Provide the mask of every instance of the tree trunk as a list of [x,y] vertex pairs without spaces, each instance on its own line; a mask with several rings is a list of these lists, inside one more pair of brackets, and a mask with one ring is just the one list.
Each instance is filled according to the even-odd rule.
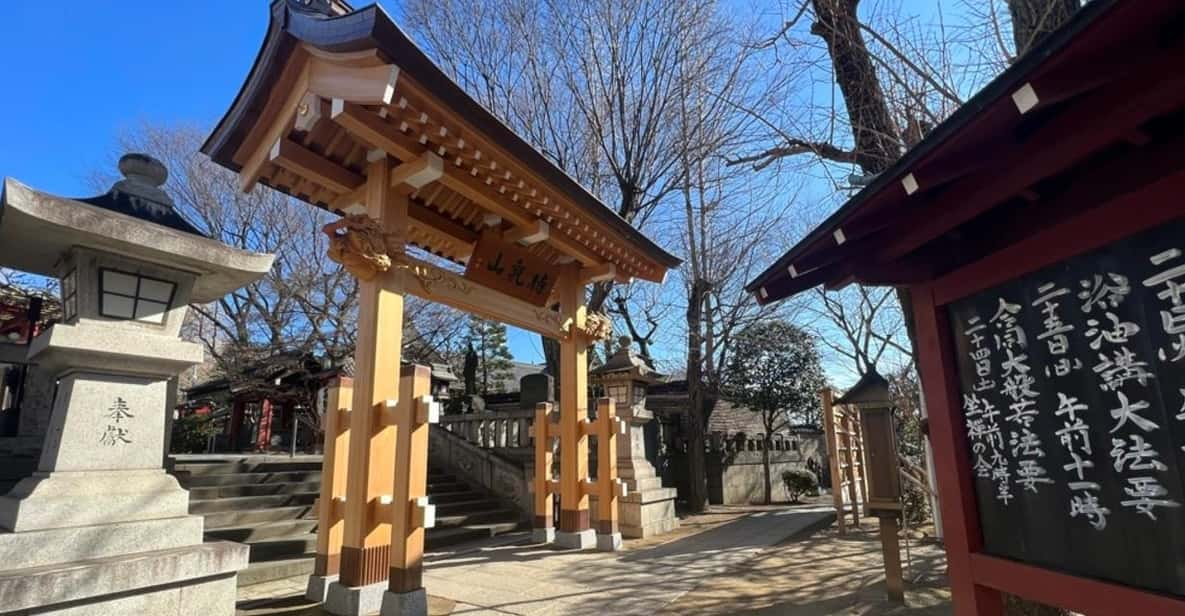
[[763,440],[762,460],[764,475],[764,504],[769,506],[772,502],[772,488],[769,447],[772,441],[767,433]]
[[1074,15],[1081,5],[1080,0],[1008,0],[1007,4],[1012,22],[1017,57],[1021,56],[1040,41],[1044,36],[1057,29]]
[[822,38],[827,44],[837,83],[844,97],[855,143],[856,162],[866,174],[875,174],[887,169],[900,155],[900,139],[887,105],[872,59],[861,33],[857,13],[858,0],[813,0],[816,20],[811,29],[812,33]]
[[702,376],[703,361],[701,328],[703,303],[708,290],[707,281],[695,280],[692,284],[688,299],[686,318],[688,330],[687,385],[689,398],[687,429],[688,506],[692,513],[703,513],[707,508],[707,493],[705,445],[704,435],[708,402],[714,402],[706,388]]

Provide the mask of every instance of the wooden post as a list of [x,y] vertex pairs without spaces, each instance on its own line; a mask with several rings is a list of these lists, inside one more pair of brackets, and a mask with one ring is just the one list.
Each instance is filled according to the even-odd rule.
[[262,399],[260,407],[260,417],[257,429],[255,450],[262,452],[267,452],[270,446],[271,429],[273,418],[273,407],[272,402],[268,399]]
[[618,498],[624,495],[625,485],[617,478],[617,438],[619,431],[620,420],[616,417],[615,400],[607,397],[598,399],[597,406],[598,463],[598,475],[597,479],[598,495],[597,548],[603,551],[615,551],[621,548],[622,542],[618,524]]
[[970,451],[960,420],[961,399],[949,317],[945,307],[936,305],[932,286],[911,287],[917,335],[917,347],[932,351],[918,355],[919,375],[928,405],[928,415],[937,477],[940,490],[949,578],[955,616],[1000,616],[1003,612],[1003,600],[999,590],[975,584],[971,570],[971,555],[982,550],[983,542],[978,516],[970,461],[966,452]]
[[428,366],[409,365],[401,367],[400,376],[399,401],[393,418],[396,429],[396,441],[394,465],[394,479],[390,512],[392,542],[388,591],[399,595],[422,589],[422,564],[424,547],[425,529],[434,525],[434,507],[427,502],[428,437],[431,423],[438,421],[440,407],[431,397],[431,370]]
[[239,450],[240,436],[245,415],[245,410],[246,402],[239,398],[236,398],[233,403],[231,419],[229,426],[229,450],[233,452]]
[[[393,407],[398,398],[398,380],[403,323],[402,270],[394,269],[386,275],[359,284],[358,329],[355,356],[356,375],[350,425],[351,432],[347,489],[345,529],[341,561],[340,586],[357,587],[381,583],[386,580],[390,561],[390,524],[379,515],[377,505],[381,497],[389,495],[393,484],[395,427],[384,424],[380,419],[387,408]],[[367,215],[380,221],[385,231],[398,233],[407,226],[407,197],[393,193],[388,179],[390,168],[389,160],[385,158],[369,164],[367,176]]]
[[845,512],[845,506],[843,493],[844,485],[844,479],[840,466],[839,450],[840,442],[838,438],[833,403],[834,392],[829,388],[825,388],[820,391],[822,405],[830,475],[833,504],[836,511],[836,517],[839,535],[846,535]]
[[539,543],[547,543],[556,539],[553,518],[554,497],[551,490],[551,483],[553,479],[553,438],[550,427],[553,404],[546,402],[541,402],[536,404],[535,419],[532,427],[534,442],[534,500],[533,539]]
[[588,478],[588,438],[582,429],[582,423],[587,421],[587,342],[580,333],[586,323],[587,309],[578,266],[570,266],[560,279],[557,286],[561,315],[569,320],[568,334],[561,342],[560,356],[561,390],[560,402],[561,508],[557,541],[562,547],[586,548],[594,546],[595,535],[590,526],[589,498],[581,486]]
[[880,538],[885,569],[887,593],[889,600],[900,603],[904,603],[904,580],[900,557],[900,548],[897,535],[898,529],[897,516],[892,514],[881,514],[879,520]]
[[348,467],[349,437],[349,407],[353,394],[353,380],[348,377],[338,377],[329,384],[323,424],[324,444],[320,494],[317,504],[318,529],[314,568],[307,588],[306,597],[313,601],[324,602],[329,582],[338,577],[344,530],[344,513]]
[[845,465],[848,496],[851,507],[851,511],[853,518],[853,525],[858,527],[860,519],[859,512],[859,500],[857,490],[856,460],[857,460],[856,445],[852,426],[853,422],[847,409],[841,407],[840,411],[841,415],[842,437],[846,454],[846,461]]

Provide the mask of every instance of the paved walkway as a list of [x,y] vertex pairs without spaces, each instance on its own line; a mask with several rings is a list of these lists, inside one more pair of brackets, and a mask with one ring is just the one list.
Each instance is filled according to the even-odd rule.
[[639,546],[619,554],[559,551],[540,546],[508,545],[429,562],[425,570],[425,585],[431,594],[455,601],[451,614],[479,616],[509,614],[528,616],[557,615],[576,616],[612,614],[616,616],[648,615],[658,611],[706,581],[729,573],[767,548],[791,536],[830,521],[834,513],[830,507],[817,506],[756,511],[710,529],[651,547]]
[[840,538],[834,526],[805,538],[770,548],[727,576],[713,577],[662,610],[658,615],[700,616],[734,614],[766,616],[945,616],[952,613],[949,590],[945,576],[945,556],[940,546],[933,542],[911,542],[909,564],[906,570],[906,602],[903,606],[886,600],[882,557],[875,519],[864,518],[860,529]]
[[[525,537],[494,540],[474,549],[428,556],[423,581],[431,596],[431,614],[478,615],[649,615],[671,604],[696,587],[734,571],[769,548],[796,534],[829,524],[834,512],[829,506],[802,506],[798,507],[716,507],[711,514],[691,518],[674,535],[627,543],[626,551],[615,553],[563,551],[529,543]],[[240,615],[276,614],[310,616],[322,611],[291,595],[303,593],[303,578],[272,583],[269,589],[250,587],[240,594]],[[265,593],[282,599],[261,599]]]

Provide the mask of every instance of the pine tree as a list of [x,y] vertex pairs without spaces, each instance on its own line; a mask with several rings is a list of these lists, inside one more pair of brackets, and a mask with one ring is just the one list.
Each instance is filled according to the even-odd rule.
[[513,376],[513,367],[512,356],[507,344],[507,330],[504,324],[471,316],[467,337],[469,346],[474,350],[477,360],[477,367],[476,371],[479,393],[483,395],[504,390],[504,382]]

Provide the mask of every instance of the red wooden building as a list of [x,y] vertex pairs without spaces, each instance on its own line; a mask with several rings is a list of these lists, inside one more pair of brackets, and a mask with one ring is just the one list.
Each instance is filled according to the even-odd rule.
[[835,289],[851,283],[905,287],[911,300],[919,367],[928,409],[956,615],[1002,614],[1001,591],[1094,616],[1185,614],[1185,330],[1185,4],[1177,0],[1096,0],[1015,63],[749,285],[749,292],[766,304],[820,285]]

